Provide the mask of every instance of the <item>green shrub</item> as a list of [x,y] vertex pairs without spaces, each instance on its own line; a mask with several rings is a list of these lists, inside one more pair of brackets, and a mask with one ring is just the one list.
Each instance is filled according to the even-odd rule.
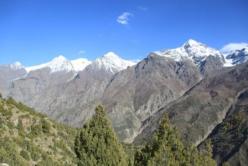
[[45,133],[49,133],[50,131],[51,126],[49,122],[47,120],[43,119],[41,120],[42,128],[42,132]]
[[42,126],[39,124],[35,124],[37,125],[32,125],[31,127],[31,131],[29,135],[31,139],[32,138],[33,138],[41,134],[42,132]]
[[32,160],[34,161],[38,161],[40,158],[40,154],[36,152],[32,152],[31,155]]
[[21,156],[25,159],[29,161],[30,160],[30,156],[28,152],[24,150],[21,150],[20,153]]
[[10,119],[11,118],[13,114],[11,110],[4,109],[3,108],[1,112],[2,114],[2,115],[6,117],[8,119]]

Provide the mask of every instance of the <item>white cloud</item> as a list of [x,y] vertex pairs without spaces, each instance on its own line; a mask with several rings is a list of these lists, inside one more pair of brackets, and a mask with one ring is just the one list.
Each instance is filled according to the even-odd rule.
[[244,48],[248,48],[248,43],[230,43],[226,45],[221,49],[222,54],[223,53],[226,53],[235,51],[236,50],[240,50]]
[[124,25],[128,24],[129,22],[130,15],[131,16],[133,16],[133,14],[128,12],[125,12],[123,13],[119,16],[118,17],[116,21],[121,24]]

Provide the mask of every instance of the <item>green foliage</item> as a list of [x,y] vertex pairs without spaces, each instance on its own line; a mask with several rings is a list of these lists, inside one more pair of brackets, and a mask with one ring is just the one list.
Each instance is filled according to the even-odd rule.
[[30,160],[30,157],[28,152],[24,150],[22,150],[21,149],[20,154],[24,159],[29,160]]
[[134,165],[143,166],[154,166],[158,165],[175,166],[181,166],[202,165],[211,166],[216,164],[211,157],[211,148],[208,144],[206,152],[200,154],[196,148],[192,147],[188,147],[183,144],[177,133],[176,129],[171,127],[167,115],[164,115],[158,129],[155,133],[153,137],[151,142],[147,143],[144,147],[137,151],[135,155]]
[[89,122],[84,125],[81,131],[78,135],[75,140],[75,151],[79,161],[78,165],[84,165],[93,166],[97,165],[110,166],[127,166],[127,158],[122,146],[118,141],[116,136],[111,126],[110,122],[107,118],[102,106],[98,106],[95,111],[95,114]]
[[[74,141],[77,129],[70,128],[63,125],[50,120],[45,116],[38,113],[33,112],[32,109],[20,103],[15,102],[12,98],[6,100],[0,98],[0,163],[6,163],[10,165],[26,166],[27,165],[48,165],[55,166],[72,165],[76,165],[76,159],[74,151],[73,153]],[[61,142],[60,150],[59,148],[58,152],[55,147],[56,142]],[[58,131],[63,133],[63,137],[58,136]]]
[[5,109],[1,106],[0,110],[2,115],[3,116],[7,118],[7,119],[11,119],[9,118],[14,114],[10,111],[12,110]]
[[202,146],[204,146],[203,151],[201,156],[200,157],[202,158],[200,158],[202,162],[202,165],[211,166],[217,165],[216,164],[216,163],[212,158],[212,144],[210,140],[209,140]]
[[[33,109],[26,106],[21,103],[17,103],[11,98],[6,100],[0,98],[0,162],[7,163],[10,165],[25,165],[52,166],[69,165],[106,166],[144,166],[171,165],[196,166],[200,165],[205,166],[211,166],[216,164],[211,158],[212,151],[210,142],[206,143],[204,150],[200,152],[193,146],[185,146],[178,135],[176,129],[170,126],[168,117],[164,116],[157,131],[155,133],[152,140],[144,146],[140,147],[132,145],[123,145],[119,143],[116,135],[110,123],[102,106],[97,106],[95,115],[83,127],[80,131],[57,123],[38,113],[33,112]],[[238,118],[231,124],[234,126],[241,120]],[[12,120],[19,120],[18,124]]]
[[30,137],[33,138],[41,134],[42,132],[42,128],[40,124],[33,124],[31,127]]
[[42,128],[42,132],[45,133],[49,133],[51,128],[51,127],[50,123],[46,120],[44,119],[41,120]]
[[12,142],[8,140],[10,139],[6,137],[0,139],[0,163],[8,163],[10,165],[14,165],[23,166],[27,165],[27,164],[24,159],[20,156],[16,149],[16,145]]
[[43,152],[41,161],[37,163],[37,166],[59,166],[62,164],[60,163],[55,161],[50,157],[46,154],[44,153]]

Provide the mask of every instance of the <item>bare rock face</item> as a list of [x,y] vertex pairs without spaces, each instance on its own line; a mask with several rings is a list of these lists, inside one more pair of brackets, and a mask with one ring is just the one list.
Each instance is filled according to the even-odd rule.
[[223,61],[225,61],[221,58],[223,57],[208,56],[201,64],[199,67],[201,72],[204,76],[210,76],[214,73],[218,72],[218,71],[223,69]]
[[94,110],[97,105],[101,104],[101,100],[104,90],[109,82],[114,73],[102,70],[93,70],[90,65],[84,71],[80,72],[76,75],[70,81],[63,84],[56,90],[60,92],[56,99],[50,106],[49,111],[52,112],[51,116],[60,121],[69,124],[73,126],[82,126],[82,124],[94,114]]
[[109,53],[91,63],[80,72],[73,72],[73,64],[62,56],[53,59],[51,62],[33,67],[29,67],[29,72],[25,78],[19,79],[13,82],[9,91],[9,95],[40,111],[61,122],[74,126],[81,126],[87,119],[91,117],[97,104],[102,104],[107,108],[109,117],[112,119],[113,126],[122,140],[126,142],[132,142],[137,135],[146,127],[146,122],[162,108],[180,97],[203,78],[222,68],[223,64],[222,54],[217,50],[210,48],[203,44],[189,39],[182,47],[158,53],[159,52],[152,53],[146,58],[133,67],[134,63],[122,59],[112,52]]
[[151,117],[145,122],[144,126],[147,125],[145,129],[143,129],[142,133],[137,137],[135,141],[138,142],[150,135],[156,128],[156,124],[160,118],[163,113],[168,113],[169,117],[171,121],[179,130],[183,139],[187,142],[193,143],[197,145],[207,138],[216,126],[221,123],[226,118],[227,114],[232,107],[235,102],[237,97],[245,90],[248,88],[248,63],[246,63],[232,68],[227,68],[217,73],[211,77],[206,77],[176,101],[169,104],[163,108],[158,111],[158,113]]
[[[44,113],[61,122],[74,126],[82,126],[83,124],[94,112],[96,105],[100,104],[103,93],[107,85],[114,74],[130,65],[135,65],[132,61],[125,60],[119,57],[114,52],[110,52],[92,62],[88,62],[82,63],[82,59],[71,61],[67,60],[65,57],[61,56],[55,58],[51,61],[47,63],[35,66],[27,67],[28,74],[24,78],[18,79],[12,83],[8,94],[17,100],[37,109],[37,111]],[[81,64],[84,64],[83,69],[82,68]],[[77,69],[82,69],[81,72]]]
[[0,91],[3,96],[5,96],[7,95],[9,86],[11,82],[18,78],[23,77],[26,73],[25,69],[20,65],[22,64],[16,63],[18,64],[4,65],[0,65]]
[[239,90],[230,88],[221,82],[235,81],[232,78],[240,73],[225,76],[228,80],[224,80],[223,73],[227,72],[231,69],[223,68],[225,61],[222,53],[199,42],[193,40],[189,40],[181,46],[182,47],[152,53],[137,64],[122,59],[112,52],[107,54],[93,62],[86,63],[82,71],[74,71],[73,63],[62,56],[53,59],[51,62],[33,67],[29,67],[29,73],[24,77],[16,80],[12,82],[8,94],[13,97],[61,122],[74,126],[81,126],[94,112],[94,108],[99,104],[103,104],[108,111],[108,116],[112,119],[113,126],[122,140],[126,142],[131,142],[135,139],[138,140],[145,135],[150,135],[163,112],[169,112],[171,118],[185,134],[183,137],[197,144],[207,137],[210,132],[225,118],[226,113]]
[[237,151],[237,152],[233,154],[234,155],[230,157],[227,162],[231,165],[235,165],[246,166],[248,162],[248,157],[247,159],[248,153],[248,139],[246,139],[242,144],[241,146],[236,149]]
[[177,99],[179,97],[187,90],[195,84],[201,79],[201,74],[195,65],[191,61],[187,61],[176,62],[168,58],[159,56],[155,54],[150,54],[147,58],[140,62],[135,66],[121,72],[114,76],[104,92],[103,99],[103,103],[109,111],[109,115],[117,132],[122,139],[127,142],[132,142],[142,127],[142,122],[157,112],[161,108],[170,102]]
[[103,92],[113,73],[107,71],[92,69],[90,65],[86,69],[79,73],[62,71],[58,72],[51,73],[49,68],[45,68],[33,71],[30,72],[25,78],[14,81],[11,86],[9,90],[9,96],[13,96],[16,100],[24,102],[30,106],[36,108],[40,112],[44,113],[53,118],[61,122],[66,123],[73,126],[80,126],[94,113],[94,109],[97,104],[100,104],[100,99],[102,96]]
[[[105,106],[114,128],[122,141],[129,143],[133,142],[137,144],[149,138],[157,127],[160,119],[164,113],[168,114],[172,124],[178,128],[184,141],[193,143],[200,146],[202,142],[210,139],[213,143],[214,156],[218,164],[229,163],[233,165],[247,165],[247,122],[247,105],[248,75],[247,48],[232,51],[224,55],[219,51],[193,40],[189,40],[178,48],[154,52],[137,64],[122,59],[112,52],[92,62],[85,60],[70,61],[60,56],[48,63],[32,67],[26,68],[28,72],[18,64],[6,66],[0,66],[0,91],[5,96],[10,96],[34,108],[38,111],[46,114],[56,120],[79,128],[93,115],[95,107],[100,103]],[[243,117],[236,122],[236,117]]]
[[[35,108],[39,111],[47,114],[50,115],[50,104],[55,101],[57,97],[62,90],[62,89],[58,87],[61,87],[62,83],[66,82],[72,78],[74,74],[71,72],[62,72],[50,73],[50,69],[46,68],[38,70],[36,70],[29,73],[24,77],[16,80],[12,82],[9,89],[9,93],[8,95],[13,97],[18,101],[20,101],[30,106]],[[60,89],[60,91],[57,90]]]
[[213,147],[213,156],[216,161],[220,165],[227,162],[231,165],[247,165],[248,161],[247,159],[248,153],[248,148],[247,144],[248,136],[248,88],[242,91],[236,98],[222,123],[219,124],[211,133],[206,140],[211,140]]

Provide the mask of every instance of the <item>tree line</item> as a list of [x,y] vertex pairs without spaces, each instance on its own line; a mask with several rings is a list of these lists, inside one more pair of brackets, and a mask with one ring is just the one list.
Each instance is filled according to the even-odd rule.
[[167,114],[163,115],[158,128],[153,135],[151,141],[145,143],[145,145],[137,147],[133,145],[133,152],[129,156],[127,149],[119,142],[103,107],[99,105],[95,110],[95,114],[82,128],[76,136],[74,149],[77,157],[79,166],[212,166],[216,165],[215,161],[212,158],[212,150],[210,142],[206,143],[205,148],[200,151],[192,145],[184,145],[175,127],[171,126]]

